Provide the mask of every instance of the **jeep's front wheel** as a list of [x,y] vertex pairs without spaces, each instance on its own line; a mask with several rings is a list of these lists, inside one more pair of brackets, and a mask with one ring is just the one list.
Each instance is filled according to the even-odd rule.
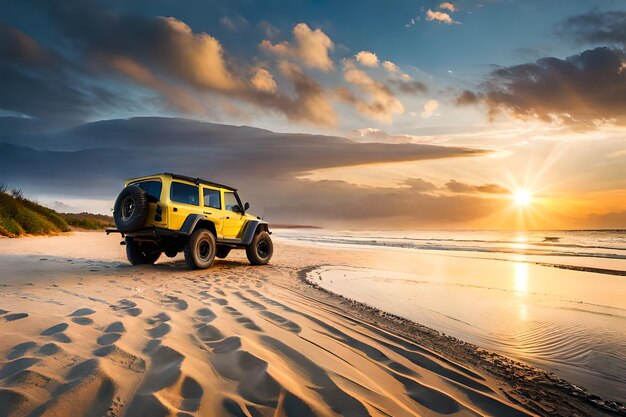
[[136,265],[153,264],[157,261],[161,254],[161,252],[157,250],[150,250],[149,247],[145,246],[140,243],[133,240],[126,240],[126,251],[127,257],[129,261],[132,265]]
[[264,265],[268,263],[273,254],[273,244],[269,234],[265,230],[255,235],[250,245],[246,247],[246,254],[249,261],[252,265]]
[[199,229],[193,232],[184,248],[184,255],[186,263],[190,269],[205,269],[210,267],[214,261],[216,253],[216,242],[215,237],[208,229]]

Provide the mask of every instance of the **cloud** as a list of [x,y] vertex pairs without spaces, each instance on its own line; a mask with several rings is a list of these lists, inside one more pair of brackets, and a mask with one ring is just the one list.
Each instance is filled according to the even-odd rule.
[[388,60],[383,62],[383,68],[392,76],[389,80],[389,83],[395,87],[401,92],[407,94],[413,94],[427,91],[427,88],[425,84],[421,82],[412,80],[411,76],[402,72],[396,64]]
[[391,73],[396,73],[400,72],[400,70],[398,66],[392,62],[387,60],[383,62],[383,67],[388,71]]
[[179,111],[189,114],[200,114],[205,113],[207,109],[202,102],[184,89],[172,84],[165,82],[156,76],[147,68],[131,58],[122,56],[116,57],[111,56],[103,62],[103,65],[124,75],[132,79],[138,83],[160,93],[164,96],[168,98],[172,106]]
[[418,16],[414,18],[411,18],[408,23],[405,24],[405,27],[410,27],[416,24],[416,22],[421,18]]
[[42,6],[50,13],[64,35],[68,47],[74,47],[73,51],[89,65],[92,63],[100,65],[110,59],[126,59],[142,65],[146,69],[153,72],[155,77],[173,79],[202,90],[232,92],[242,87],[240,81],[227,65],[221,42],[207,33],[194,33],[186,23],[171,17],[149,17],[120,15],[111,11],[99,9],[96,5],[88,2],[69,1],[69,5],[41,2]]
[[360,128],[352,131],[352,138],[358,141],[363,142],[370,142],[393,143],[413,143],[413,137],[408,135],[391,135],[383,130],[375,128]]
[[496,69],[490,74],[488,79],[477,92],[465,91],[457,99],[457,103],[462,105],[482,103],[487,106],[490,117],[502,112],[523,120],[534,119],[561,124],[580,130],[592,129],[602,124],[611,123],[626,125],[626,72],[624,68],[626,57],[622,50],[601,47],[574,55],[563,60],[556,58],[544,58],[535,62]]
[[196,88],[214,91],[229,92],[241,88],[241,84],[226,62],[222,45],[217,39],[206,33],[194,33],[186,23],[171,17],[149,17],[120,15],[112,12],[101,10],[87,2],[71,2],[71,8],[48,3],[44,3],[60,24],[63,32],[69,37],[68,42],[73,45],[88,58],[102,63],[111,57],[127,57],[143,64],[152,71],[186,83]]
[[358,186],[342,181],[300,181],[290,186],[290,191],[301,198],[288,200],[281,204],[271,204],[264,209],[268,217],[277,218],[289,223],[306,224],[319,224],[346,228],[346,224],[370,229],[378,227],[417,227],[421,226],[436,227],[453,226],[459,224],[466,224],[488,216],[502,209],[504,203],[498,199],[467,195],[439,195],[430,193],[436,187],[432,184],[418,178],[407,180],[404,187],[374,187]]
[[0,109],[17,114],[69,123],[92,116],[99,111],[121,108],[130,109],[132,105],[127,98],[117,96],[101,86],[88,84],[83,77],[84,73],[72,67],[60,56],[46,49],[33,38],[13,27],[0,23],[0,96]]
[[582,220],[583,224],[588,225],[588,227],[596,229],[614,229],[622,225],[626,224],[626,211],[614,211],[609,213],[599,214],[592,214],[587,216]]
[[260,46],[264,49],[275,54],[286,57],[293,57],[297,58],[305,65],[311,68],[315,68],[326,72],[334,69],[334,64],[328,53],[335,47],[332,41],[321,29],[311,30],[307,24],[303,23],[299,23],[293,29],[294,44],[287,41],[280,42],[275,44],[268,40],[263,40]]
[[262,30],[266,38],[273,39],[279,36],[280,32],[280,30],[267,21],[263,20],[257,24],[257,27]]
[[477,104],[481,101],[481,97],[472,91],[466,90],[461,93],[461,94],[457,96],[456,101],[457,105],[463,106],[466,105],[472,105]]
[[233,32],[238,32],[244,30],[248,27],[249,23],[244,17],[240,15],[233,16],[235,17],[224,16],[219,19],[219,23],[224,27]]
[[152,48],[161,48],[161,54],[158,61],[166,71],[187,81],[196,86],[221,91],[233,90],[239,87],[238,82],[228,68],[225,61],[221,43],[215,38],[205,33],[194,34],[189,26],[181,21],[171,17],[167,18],[159,18],[166,26],[160,29],[165,33],[163,44],[151,44]]
[[[316,124],[331,126],[336,125],[336,114],[332,107],[327,99],[324,89],[317,83],[305,75],[299,66],[290,62],[284,61],[280,63],[280,70],[283,75],[292,81],[298,96],[298,100],[293,103],[298,105],[281,109],[290,117],[297,120],[309,121]],[[287,101],[281,105],[290,105]]]
[[438,101],[433,99],[429,99],[424,103],[423,110],[421,114],[421,117],[425,119],[430,118],[439,107],[439,103]]
[[267,69],[263,68],[257,67],[251,80],[252,85],[258,90],[264,92],[271,93],[275,93],[277,90],[277,86],[273,76]]
[[559,26],[557,31],[562,37],[571,38],[581,43],[604,44],[616,44],[626,48],[626,11],[613,11],[601,12],[597,10],[593,10],[588,13],[574,16],[569,18]]
[[364,94],[368,97],[367,101],[360,98],[346,88],[342,88],[338,90],[339,96],[344,101],[354,105],[357,111],[383,123],[391,123],[394,115],[404,113],[404,106],[393,94],[387,86],[373,79],[363,71],[355,67],[354,63],[347,60],[344,64],[344,79],[349,83],[356,87],[360,93]]
[[428,91],[427,86],[423,83],[419,81],[413,80],[405,80],[402,78],[400,79],[392,79],[388,80],[389,84],[395,88],[398,92],[406,94],[415,94],[424,93]]
[[457,11],[457,9],[455,5],[453,3],[449,2],[443,2],[439,4],[439,8],[445,10],[449,10],[447,11],[453,12]]
[[361,51],[355,55],[356,60],[362,65],[368,67],[378,67],[379,65],[379,60],[376,54],[368,51]]
[[429,8],[426,12],[426,20],[429,21],[437,21],[446,24],[450,24],[457,23],[451,17],[448,13],[438,11],[434,11],[430,9]]
[[493,184],[473,185],[460,182],[455,180],[451,180],[445,184],[446,188],[450,191],[456,193],[475,193],[498,194],[510,194],[510,190],[502,186],[497,184]]
[[[340,181],[314,181],[297,179],[313,170],[356,165],[476,156],[486,154],[483,150],[403,143],[360,143],[344,138],[318,135],[282,134],[244,126],[237,127],[180,119],[158,118],[135,118],[122,120],[110,120],[84,124],[68,130],[33,133],[32,125],[38,121],[12,120],[18,124],[12,128],[11,144],[0,144],[0,178],[13,186],[23,187],[30,196],[47,195],[49,200],[106,199],[112,204],[125,178],[166,170],[202,177],[237,186],[244,198],[252,203],[254,213],[261,214],[265,206],[266,217],[273,221],[293,221],[305,219],[321,224],[363,224],[369,222],[382,226],[389,223],[420,225],[430,222],[453,223],[487,215],[494,205],[485,199],[468,196],[437,196],[433,185],[421,179],[409,179],[401,188],[387,187],[359,187]],[[52,140],[58,143],[56,151],[46,150]]]
[[4,60],[16,63],[36,65],[49,63],[52,58],[44,48],[43,48],[32,38],[18,29],[4,24],[0,21],[0,56]]

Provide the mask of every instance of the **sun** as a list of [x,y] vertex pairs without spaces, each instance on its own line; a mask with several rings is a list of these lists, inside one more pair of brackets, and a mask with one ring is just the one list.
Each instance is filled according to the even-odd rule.
[[515,192],[513,196],[513,199],[516,205],[522,207],[528,206],[531,203],[532,197],[531,193],[527,190],[522,189]]

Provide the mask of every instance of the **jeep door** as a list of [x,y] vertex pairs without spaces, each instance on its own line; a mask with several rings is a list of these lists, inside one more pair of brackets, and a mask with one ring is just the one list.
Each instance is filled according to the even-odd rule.
[[206,218],[214,223],[218,237],[222,237],[222,232],[224,213],[222,209],[221,196],[220,189],[204,185],[202,186],[203,204],[203,213],[206,217]]
[[225,190],[222,191],[223,197],[223,211],[224,215],[222,231],[224,238],[230,239],[237,238],[241,238],[240,233],[246,220],[245,216],[241,213],[238,213],[232,210],[233,206],[240,204],[234,192]]
[[169,229],[174,230],[180,230],[186,218],[191,214],[202,214],[203,208],[200,204],[200,191],[197,185],[180,181],[171,181],[170,186],[170,194],[169,198],[170,202],[168,206]]

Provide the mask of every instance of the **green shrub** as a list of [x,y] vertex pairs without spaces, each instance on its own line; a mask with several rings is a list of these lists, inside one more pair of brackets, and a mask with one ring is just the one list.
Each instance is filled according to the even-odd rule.
[[114,226],[113,218],[109,216],[87,213],[61,213],[60,215],[70,226],[87,229],[96,230]]
[[9,191],[7,186],[0,184],[0,235],[13,237],[25,234],[46,235],[69,231],[69,226],[56,212],[26,198],[22,190],[14,189]]

